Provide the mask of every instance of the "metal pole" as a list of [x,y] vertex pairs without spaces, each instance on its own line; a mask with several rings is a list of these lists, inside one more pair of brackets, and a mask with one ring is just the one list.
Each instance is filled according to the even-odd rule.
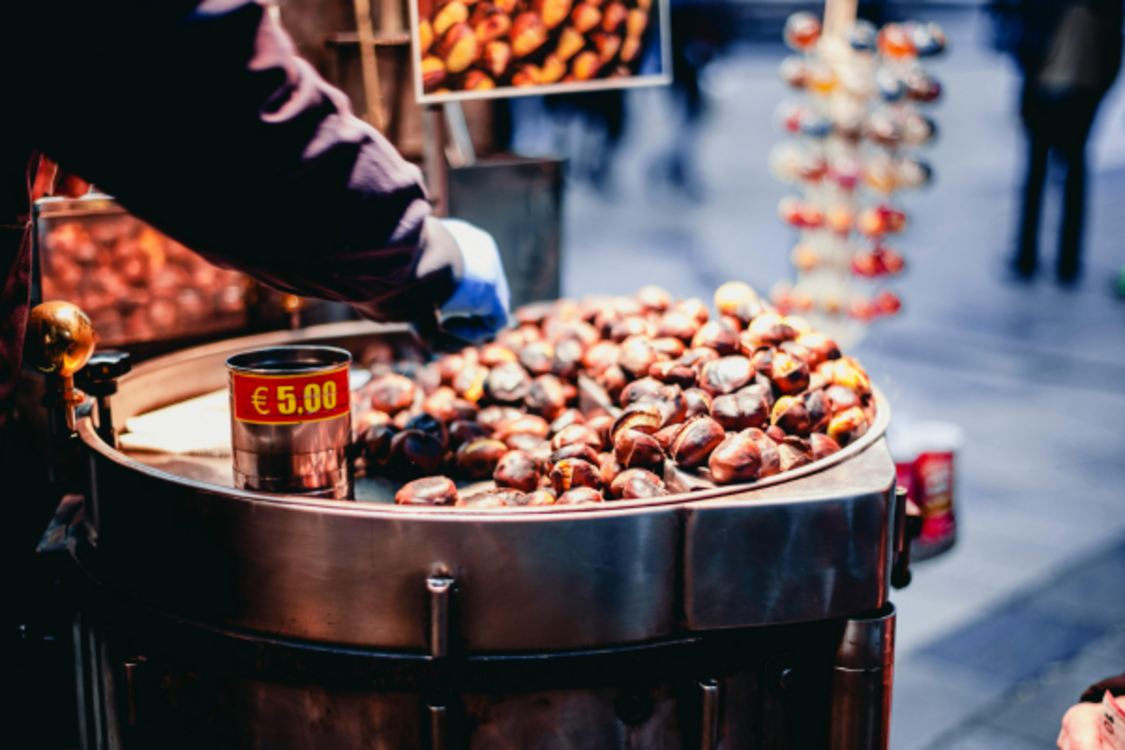
[[434,207],[433,214],[440,217],[448,216],[448,164],[444,149],[445,138],[444,125],[444,113],[441,105],[428,105],[423,114],[424,162],[424,170],[427,190]]
[[879,610],[847,621],[833,670],[830,717],[831,721],[829,750],[887,750],[889,743],[894,658],[895,608],[889,603]]

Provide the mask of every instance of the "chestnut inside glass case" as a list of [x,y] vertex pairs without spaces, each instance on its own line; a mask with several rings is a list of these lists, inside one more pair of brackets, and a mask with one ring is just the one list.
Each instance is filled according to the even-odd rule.
[[101,347],[118,347],[160,340],[192,338],[245,329],[249,320],[246,276],[219,268],[129,213],[110,196],[92,194],[79,199],[45,198],[34,204],[34,233],[37,263],[35,294],[38,301],[63,300],[76,304],[92,319]]

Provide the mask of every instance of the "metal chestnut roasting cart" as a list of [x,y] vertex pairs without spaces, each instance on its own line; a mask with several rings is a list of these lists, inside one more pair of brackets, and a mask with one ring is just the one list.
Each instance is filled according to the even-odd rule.
[[[226,341],[152,360],[117,378],[111,367],[81,374],[93,345],[64,317],[35,311],[31,340],[54,343],[39,354],[55,436],[78,435],[84,495],[83,522],[72,530],[71,551],[85,583],[74,628],[83,748],[498,748],[882,749],[888,746],[895,621],[889,586],[909,579],[905,496],[895,492],[895,469],[882,438],[890,410],[878,393],[878,420],[862,438],[807,468],[761,482],[588,506],[482,509],[413,507],[366,501],[338,501],[234,489],[228,459],[140,455],[117,448],[117,434],[130,417],[226,387],[228,356],[256,348],[296,343],[329,345],[352,351],[407,335],[403,327],[347,323]],[[72,375],[92,394],[77,407]]]

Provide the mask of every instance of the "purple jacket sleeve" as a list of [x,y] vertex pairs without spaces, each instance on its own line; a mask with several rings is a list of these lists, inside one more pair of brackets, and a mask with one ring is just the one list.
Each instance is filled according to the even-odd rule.
[[367,316],[385,320],[429,317],[452,294],[461,274],[461,255],[452,237],[431,214],[418,169],[404,160],[382,135],[352,114],[347,97],[326,83],[307,62],[298,57],[292,41],[262,6],[248,0],[108,0],[99,4],[67,0],[14,4],[55,34],[49,48],[27,60],[32,135],[53,159],[119,198],[131,211],[221,265],[242,270],[272,286],[296,293],[351,303]]

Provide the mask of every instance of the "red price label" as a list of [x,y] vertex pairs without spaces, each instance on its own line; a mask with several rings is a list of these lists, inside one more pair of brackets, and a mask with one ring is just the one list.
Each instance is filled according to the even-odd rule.
[[313,374],[265,375],[231,372],[234,416],[238,421],[262,424],[294,424],[332,419],[348,414],[350,409],[348,366],[344,365],[336,369]]

